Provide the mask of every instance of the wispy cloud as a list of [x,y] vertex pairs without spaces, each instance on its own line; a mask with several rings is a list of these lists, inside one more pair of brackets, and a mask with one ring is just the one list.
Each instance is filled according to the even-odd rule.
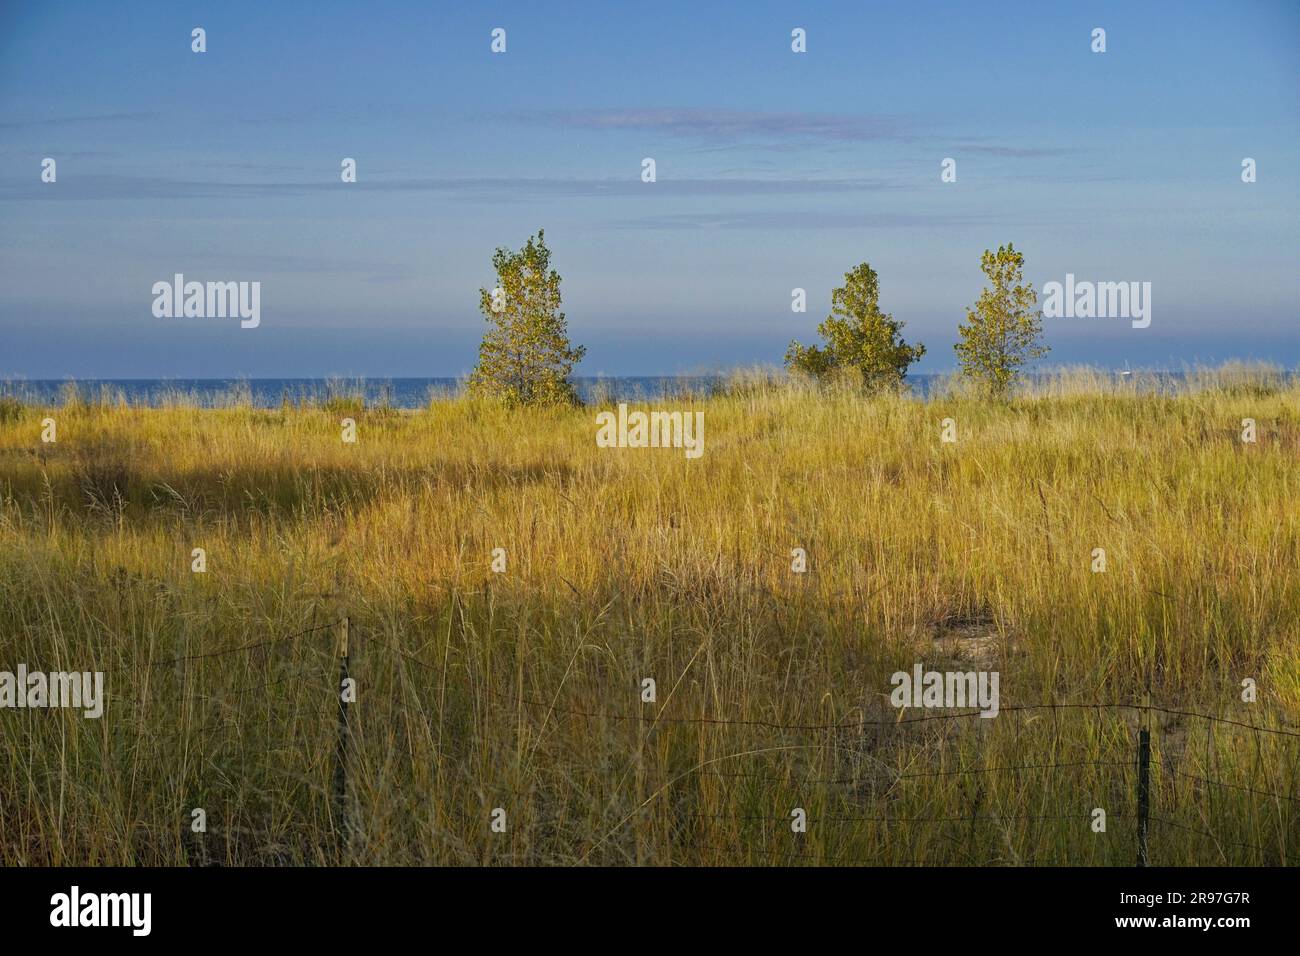
[[124,112],[106,114],[41,118],[21,120],[0,121],[0,129],[18,130],[27,128],[77,126],[90,124],[132,122],[149,120],[158,118],[160,114],[153,112]]
[[[786,177],[662,178],[653,185],[642,183],[637,176],[620,178],[569,178],[565,179],[509,178],[441,180],[428,184],[427,188],[450,191],[474,200],[513,198],[542,198],[553,197],[584,198],[623,197],[656,201],[674,197],[702,197],[857,193],[905,188],[895,181],[873,178],[810,178]],[[415,181],[390,184],[394,189],[415,186]]]
[[571,129],[646,132],[687,138],[715,145],[746,143],[753,145],[774,145],[796,141],[811,143],[838,143],[880,141],[907,141],[914,138],[914,124],[910,118],[891,114],[839,114],[767,112],[695,108],[638,108],[535,111],[511,114],[517,120]]
[[303,167],[299,165],[261,163],[202,160],[194,162],[190,165],[197,168],[224,169],[260,172],[303,172]]
[[[842,229],[892,229],[985,226],[1010,219],[995,213],[908,212],[904,213],[848,213],[809,210],[805,211],[769,211],[693,214],[667,214],[613,221],[604,224],[606,228],[617,229],[656,231],[738,230],[777,230],[788,231]],[[1014,221],[1024,221],[1022,216]]]
[[342,274],[359,276],[364,281],[377,282],[403,281],[418,277],[415,271],[396,267],[390,262],[334,256],[308,256],[281,254],[270,254],[258,251],[230,253],[217,248],[201,248],[187,254],[188,260],[199,263],[206,269],[226,269],[253,276],[278,275]]
[[858,114],[770,112],[691,108],[636,108],[628,109],[544,110],[510,114],[518,122],[548,125],[565,129],[666,135],[695,141],[694,149],[705,153],[751,149],[786,151],[811,147],[845,147],[865,142],[920,143],[948,144],[948,150],[1007,158],[1056,157],[1078,151],[1067,147],[1029,146],[945,133],[913,116],[886,113]]
[[953,148],[955,152],[979,154],[1005,158],[1035,158],[1074,155],[1080,152],[1079,148],[1067,147],[1021,147],[983,142],[959,142]]
[[14,148],[0,149],[0,156],[9,156],[29,158],[42,158],[52,154],[60,160],[67,159],[79,160],[94,159],[119,158],[124,154],[115,151],[95,150],[79,150],[73,151],[57,150],[46,147],[39,149],[28,148],[24,149]]
[[649,186],[636,178],[429,178],[384,180],[372,178],[345,186],[332,177],[310,182],[245,182],[182,180],[158,177],[99,174],[75,178],[61,178],[56,187],[24,179],[0,182],[0,201],[183,199],[283,198],[333,191],[432,193],[476,202],[541,200],[551,198],[624,198],[658,200],[670,197],[823,194],[841,194],[908,189],[897,180],[862,178],[722,178],[666,179]]

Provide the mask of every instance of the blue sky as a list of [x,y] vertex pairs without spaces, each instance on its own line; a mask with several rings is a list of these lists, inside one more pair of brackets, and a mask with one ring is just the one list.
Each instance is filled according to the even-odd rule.
[[[1152,325],[1140,330],[1119,319],[1044,319],[1049,362],[1166,367],[1243,356],[1300,366],[1300,3],[1269,3],[563,3],[0,3],[0,377],[439,376],[469,371],[483,327],[476,290],[492,283],[491,253],[544,227],[563,286],[571,337],[589,348],[578,374],[661,374],[779,361],[791,337],[811,343],[844,271],[865,260],[880,273],[881,303],[929,350],[918,371],[952,369],[956,327],[981,290],[980,252],[1010,240],[1025,253],[1029,280],[1151,281]],[[262,322],[255,330],[224,319],[155,319],[150,286],[179,272],[191,279],[262,282]],[[358,183],[340,182],[341,158],[357,159]],[[58,160],[58,182],[40,182],[41,159]],[[808,313],[791,313],[792,288],[807,289]],[[806,29],[808,53],[791,53],[790,30]],[[490,53],[492,28],[507,30],[507,53]],[[191,53],[190,30],[206,29],[208,52]],[[939,181],[944,157],[957,159],[957,183]],[[1258,182],[1241,183],[1242,158],[1257,160]],[[1090,52],[1092,28],[1106,28],[1107,52]],[[641,183],[642,158],[656,159],[658,182]]]

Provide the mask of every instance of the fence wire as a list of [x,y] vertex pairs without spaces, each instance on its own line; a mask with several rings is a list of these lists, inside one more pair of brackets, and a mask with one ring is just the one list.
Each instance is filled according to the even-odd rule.
[[[629,722],[648,725],[641,743],[660,726],[693,726],[769,730],[784,733],[844,733],[869,727],[896,728],[913,724],[970,719],[981,715],[978,709],[874,719],[863,713],[837,721],[810,723],[707,715],[633,714],[573,707],[479,687],[476,693],[491,699],[496,710],[531,708],[539,712],[543,722],[562,717],[592,721]],[[171,704],[218,706],[224,710],[197,725],[166,730],[136,727],[135,739],[140,742],[187,741],[202,744],[209,735],[275,726],[300,730],[302,713],[249,715],[230,709],[232,697],[242,703],[255,693],[274,703],[274,696],[261,693],[292,680],[302,682],[333,703],[340,688],[295,672],[255,684],[241,684],[235,693],[177,691],[168,694],[120,699],[116,702],[129,708],[143,724],[145,711]],[[694,777],[758,780],[795,787],[861,784],[869,774],[883,774],[889,786],[908,780],[1123,767],[1137,768],[1136,758],[1120,760],[1097,759],[963,767],[897,772],[883,765],[864,766],[862,774],[796,777],[749,770],[722,770],[701,766],[679,774],[663,786]],[[1268,727],[1227,717],[1154,704],[1114,701],[1106,702],[1051,702],[1000,706],[998,714],[1064,711],[1131,712],[1195,719],[1279,738],[1300,738],[1300,731],[1286,727]],[[1090,821],[1090,812],[1042,814],[975,813],[956,816],[878,816],[828,813],[807,817],[806,823],[869,825],[964,825]],[[731,857],[775,856],[825,865],[870,865],[879,862],[860,857],[758,846],[719,846],[694,841],[675,852],[725,853]],[[148,663],[150,669],[213,661],[290,643],[308,635],[337,628],[341,621],[328,621],[285,635],[257,640],[233,647],[175,657]],[[1155,763],[1153,769],[1208,786],[1219,787],[1277,801],[1300,803],[1300,794],[1279,792],[1191,773]],[[1209,838],[1220,848],[1231,846],[1268,854],[1278,851],[1256,843],[1223,839],[1212,831],[1151,812],[1148,822]],[[710,814],[686,811],[672,814],[679,819],[725,821],[736,825],[790,823],[789,817],[757,814]],[[394,639],[374,638],[374,643],[391,651],[401,660],[439,675],[443,670],[400,647]],[[1069,862],[1057,859],[1017,858],[1020,865],[1057,865]],[[895,858],[885,855],[894,864],[938,865],[934,859]],[[339,760],[355,753],[356,741],[340,740]],[[333,713],[317,715],[320,735],[333,723]],[[1122,812],[1107,813],[1107,820],[1129,821],[1133,818]],[[591,766],[596,772],[618,769],[612,766]],[[632,765],[622,765],[625,775]]]

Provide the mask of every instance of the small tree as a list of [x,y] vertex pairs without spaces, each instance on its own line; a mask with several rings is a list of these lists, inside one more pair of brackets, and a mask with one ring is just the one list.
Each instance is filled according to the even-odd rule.
[[478,363],[469,381],[470,394],[500,399],[509,406],[568,404],[577,403],[577,394],[568,376],[585,353],[585,347],[569,345],[565,315],[559,309],[561,299],[559,274],[550,268],[550,251],[544,243],[544,230],[539,230],[519,252],[499,247],[492,258],[498,284],[494,290],[480,289],[480,308],[490,326],[481,343]]
[[984,290],[973,309],[967,309],[967,322],[958,326],[960,341],[955,344],[962,375],[980,384],[993,397],[1003,399],[1008,396],[1021,368],[1028,361],[1047,353],[1048,347],[1037,342],[1042,330],[1042,312],[1036,308],[1037,294],[1031,285],[1023,282],[1024,256],[1008,244],[994,252],[985,250],[980,266],[992,285]]
[[788,369],[823,381],[848,377],[854,384],[871,391],[894,387],[900,384],[909,366],[926,353],[923,345],[909,345],[899,336],[904,323],[880,311],[878,303],[879,293],[877,273],[865,262],[845,274],[845,286],[833,289],[831,314],[817,328],[826,342],[825,348],[801,346],[797,340],[791,343],[784,358]]

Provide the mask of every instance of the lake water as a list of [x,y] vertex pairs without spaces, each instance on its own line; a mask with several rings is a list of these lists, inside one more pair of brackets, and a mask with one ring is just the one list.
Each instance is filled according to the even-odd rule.
[[[284,402],[319,401],[332,397],[364,394],[369,405],[384,403],[400,408],[424,408],[432,399],[454,396],[464,388],[463,380],[452,378],[339,379],[335,378],[266,378],[262,379],[79,379],[74,384],[84,398],[96,400],[106,395],[114,401],[121,397],[131,404],[153,406],[176,401],[203,406],[225,405],[250,400],[257,407],[276,407]],[[707,394],[728,382],[727,376],[694,375],[690,376],[574,377],[581,398],[590,403],[663,399],[680,394]],[[33,404],[61,405],[72,380],[12,380],[0,380],[0,396],[8,395]],[[1135,371],[1132,381],[1142,391],[1176,390],[1185,381],[1186,373],[1175,371]],[[926,397],[948,376],[928,374],[906,376],[906,381],[916,395]],[[1091,375],[1121,383],[1126,373],[1106,370],[1091,370]],[[1028,373],[1030,381],[1052,377],[1050,373]],[[1299,372],[1280,373],[1283,380],[1293,380]]]
[[[456,378],[403,378],[352,380],[313,378],[270,378],[266,379],[146,379],[124,380],[81,379],[74,383],[83,396],[92,400],[106,393],[124,398],[128,403],[153,406],[179,398],[203,406],[226,404],[244,394],[258,407],[276,407],[284,401],[321,400],[332,396],[365,394],[368,404],[386,401],[396,408],[423,408],[433,398],[457,395],[464,383]],[[574,382],[583,400],[635,401],[664,398],[685,392],[707,393],[726,382],[722,376],[664,376],[656,377],[574,377]],[[36,404],[61,404],[70,380],[16,380],[0,382],[0,395],[8,395]],[[909,383],[920,394],[925,394],[934,376],[908,376]]]

